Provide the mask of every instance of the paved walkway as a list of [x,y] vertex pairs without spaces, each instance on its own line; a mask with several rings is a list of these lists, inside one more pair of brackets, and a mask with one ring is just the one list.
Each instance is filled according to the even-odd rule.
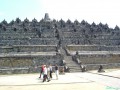
[[120,90],[120,79],[118,78],[111,77],[105,76],[104,75],[111,75],[117,77],[117,76],[120,77],[120,70],[117,70],[108,72],[103,73],[99,73],[103,75],[99,75],[98,73],[94,72],[96,71],[81,73],[83,72],[75,73],[67,73],[64,75],[59,75],[59,79],[57,81],[54,73],[53,74],[53,79],[49,82],[42,82],[42,79],[39,79],[39,74],[27,74],[11,75],[0,75],[0,90],[49,90],[67,90]]
[[99,73],[95,70],[89,72],[92,73],[102,75],[112,77],[120,78],[120,69],[109,69],[104,71],[106,72],[104,73],[105,72]]

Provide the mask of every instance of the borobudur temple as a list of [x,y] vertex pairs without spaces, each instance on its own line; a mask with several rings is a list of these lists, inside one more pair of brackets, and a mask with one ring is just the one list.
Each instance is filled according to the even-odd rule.
[[46,13],[44,17],[44,18],[39,21],[38,22],[35,18],[31,21],[28,21],[30,20],[26,18],[26,19],[22,21],[18,18],[15,19],[17,20],[13,20],[9,23],[5,20],[3,20],[0,24],[0,73],[3,74],[24,73],[32,73],[39,72],[39,68],[37,68],[43,64],[49,64],[53,65],[58,64],[60,68],[61,67],[64,66],[63,60],[64,60],[66,64],[70,69],[71,72],[77,72],[81,71],[80,66],[81,62],[85,65],[87,70],[95,70],[102,64],[105,69],[112,68],[120,68],[120,29],[116,24],[116,28],[111,28],[106,24],[102,24],[101,22],[98,24],[94,24],[96,23],[89,24],[87,21],[83,20],[80,23],[77,19],[73,22],[70,20],[65,21],[61,19],[60,21],[53,19],[52,21],[49,17],[48,13]]

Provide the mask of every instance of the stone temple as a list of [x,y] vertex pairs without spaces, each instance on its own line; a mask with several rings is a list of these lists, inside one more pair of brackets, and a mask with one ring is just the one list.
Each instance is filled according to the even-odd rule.
[[9,23],[5,20],[3,20],[0,24],[0,73],[3,74],[22,73],[26,73],[39,72],[39,66],[41,66],[41,64],[51,64],[53,65],[58,64],[61,68],[63,65],[63,60],[65,60],[66,64],[70,69],[71,72],[77,72],[81,71],[80,68],[80,62],[81,62],[85,65],[86,65],[87,70],[93,70],[98,69],[99,65],[103,65],[104,68],[120,68],[120,29],[117,25],[115,28],[111,28],[106,24],[98,23],[100,24],[94,24],[96,23],[89,24],[87,21],[83,20],[80,22],[76,20],[73,22],[68,19],[67,21],[62,20],[62,19],[58,21],[54,19],[55,20],[50,20],[48,13],[46,13],[44,18],[38,22],[35,18],[31,21],[30,22],[27,18],[23,21],[22,21],[18,18],[17,17],[15,21],[13,20]]

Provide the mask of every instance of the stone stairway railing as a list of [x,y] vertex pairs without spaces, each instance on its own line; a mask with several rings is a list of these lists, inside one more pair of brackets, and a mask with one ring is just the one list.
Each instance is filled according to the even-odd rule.
[[65,50],[61,48],[60,50],[61,52],[64,56],[65,63],[68,68],[69,66],[70,72],[80,72],[81,70],[80,69],[80,65],[76,63],[76,62],[72,60],[72,56],[67,56],[66,51]]
[[64,58],[66,62],[66,65],[70,68],[70,72],[80,72],[81,71],[80,66],[80,65],[76,63],[76,62],[72,60],[72,56],[65,56]]

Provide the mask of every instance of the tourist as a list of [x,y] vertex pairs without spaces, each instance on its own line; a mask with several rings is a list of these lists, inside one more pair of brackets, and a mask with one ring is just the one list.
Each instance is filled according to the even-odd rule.
[[66,65],[66,61],[64,59],[63,61],[63,65]]
[[58,79],[59,71],[58,65],[56,63],[55,68],[56,79]]
[[44,72],[43,81],[44,82],[45,82],[47,78],[48,81],[47,82],[51,81],[48,79],[47,73],[47,71],[48,73],[46,65],[44,65],[44,69],[43,74]]
[[86,66],[82,64],[79,66],[81,67],[81,71],[84,72],[86,71]]
[[40,73],[40,77],[38,78],[42,78],[43,76],[44,69],[44,65],[42,64]]
[[66,65],[64,66],[65,72],[70,72],[70,68]]
[[103,69],[103,67],[104,66],[100,65],[98,71],[99,72],[105,72]]
[[47,75],[49,81],[50,79],[50,68],[51,67],[47,66]]
[[52,68],[51,64],[49,65],[50,71],[50,79],[52,79],[52,71],[53,73]]

